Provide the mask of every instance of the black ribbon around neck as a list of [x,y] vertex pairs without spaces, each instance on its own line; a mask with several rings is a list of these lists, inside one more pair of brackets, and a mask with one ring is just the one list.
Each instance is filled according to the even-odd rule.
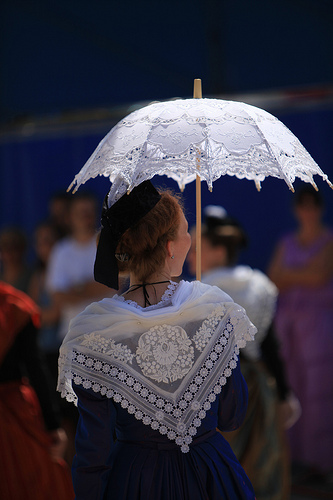
[[150,283],[146,282],[139,284],[135,284],[129,287],[128,291],[134,291],[142,287],[145,301],[144,307],[151,306],[151,304],[149,300],[149,295],[147,290],[146,287],[150,285],[153,286],[155,293],[156,296],[156,290],[154,286],[153,285],[161,284],[166,283],[170,283],[170,280],[166,280],[164,281],[154,282]]

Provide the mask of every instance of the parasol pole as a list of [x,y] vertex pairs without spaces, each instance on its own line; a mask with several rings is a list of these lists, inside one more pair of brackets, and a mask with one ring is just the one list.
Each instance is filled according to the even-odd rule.
[[[196,178],[196,280],[201,281],[201,178],[197,173]],[[201,79],[195,79],[194,82],[193,98],[202,98],[202,92]],[[200,150],[198,147],[197,152],[197,171],[199,171],[201,166],[200,163]]]

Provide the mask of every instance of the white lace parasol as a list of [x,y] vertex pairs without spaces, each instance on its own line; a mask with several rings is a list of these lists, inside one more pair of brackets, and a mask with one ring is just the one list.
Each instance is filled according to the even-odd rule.
[[293,133],[278,119],[262,109],[240,102],[203,98],[205,99],[182,99],[151,104],[130,114],[118,123],[104,138],[81,170],[75,177],[70,188],[76,184],[75,190],[89,179],[101,175],[108,177],[112,183],[126,185],[129,190],[144,181],[158,175],[165,175],[177,181],[181,190],[198,175],[211,189],[214,181],[225,174],[255,181],[257,188],[260,189],[260,183],[268,176],[284,179],[291,189],[296,176],[315,185],[313,177],[316,173],[332,186],[327,177]]
[[332,188],[330,181],[293,133],[275,117],[262,109],[240,102],[217,99],[202,99],[201,80],[197,78],[194,82],[194,98],[153,103],[130,114],[118,123],[104,138],[81,170],[75,177],[69,189],[76,185],[74,192],[89,179],[101,175],[109,178],[112,184],[108,200],[110,205],[139,184],[158,175],[165,175],[177,181],[182,191],[186,184],[196,179],[196,256],[197,280],[201,280],[201,198],[200,181],[205,179],[211,191],[214,181],[223,175],[229,175],[254,181],[258,190],[266,176],[273,176],[285,180],[291,190],[296,177],[310,183],[317,189],[313,176],[318,173]]

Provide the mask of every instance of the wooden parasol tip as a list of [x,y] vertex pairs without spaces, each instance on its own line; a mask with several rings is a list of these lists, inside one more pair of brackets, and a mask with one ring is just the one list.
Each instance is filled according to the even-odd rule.
[[194,83],[193,98],[202,98],[202,90],[201,79],[194,79]]
[[70,192],[70,191],[74,185],[75,181],[76,180],[73,180],[67,189],[66,192]]

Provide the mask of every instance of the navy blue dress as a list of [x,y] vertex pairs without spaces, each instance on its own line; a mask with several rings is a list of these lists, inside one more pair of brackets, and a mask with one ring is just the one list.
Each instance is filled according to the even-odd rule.
[[165,436],[145,425],[112,400],[78,386],[74,386],[77,395],[80,415],[76,438],[76,454],[72,468],[74,488],[77,500],[189,500],[255,499],[255,495],[250,482],[227,442],[218,431],[231,431],[239,427],[244,419],[247,406],[247,387],[238,364],[229,378],[220,395],[212,405],[201,425],[188,453],[182,453],[179,447]]

